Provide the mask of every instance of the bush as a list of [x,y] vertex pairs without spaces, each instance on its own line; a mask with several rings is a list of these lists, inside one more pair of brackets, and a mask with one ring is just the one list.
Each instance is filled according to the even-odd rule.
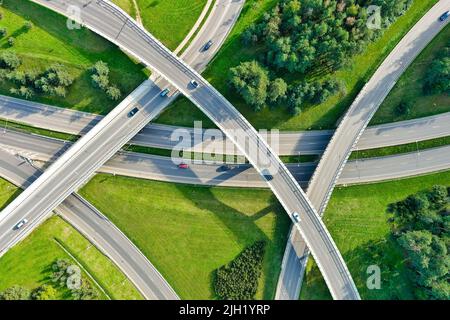
[[245,249],[242,253],[229,264],[218,269],[216,271],[214,282],[215,293],[219,298],[227,300],[246,300],[253,299],[256,293],[259,279],[261,272],[265,249],[265,241],[259,241]]
[[119,100],[121,96],[121,92],[118,88],[114,86],[110,86],[107,90],[106,92],[108,96],[110,99],[115,101]]
[[8,40],[8,44],[10,47],[14,46],[15,42],[15,38],[13,37],[9,37]]
[[0,300],[29,300],[30,296],[30,291],[26,288],[16,285],[7,289],[2,292],[0,292]]
[[56,298],[57,291],[56,290],[53,286],[46,284],[44,284],[33,290],[31,294],[31,298],[34,300],[55,300]]
[[24,24],[24,28],[27,30],[31,30],[33,26],[33,23],[30,21],[26,21]]
[[15,52],[11,51],[4,51],[0,53],[0,67],[2,68],[15,69],[21,65],[21,61],[20,59]]
[[411,103],[408,101],[402,101],[396,106],[394,111],[396,116],[402,116],[407,115],[410,113],[411,109]]
[[426,74],[425,79],[424,88],[424,92],[428,94],[434,94],[445,93],[450,94],[450,55],[437,60],[432,63]]
[[1,27],[0,30],[0,37],[2,37],[2,38],[6,36],[7,34],[7,29],[5,27]]
[[390,205],[388,210],[393,213],[393,233],[397,238],[397,242],[404,251],[406,255],[409,266],[412,270],[413,280],[417,285],[415,293],[417,299],[438,299],[446,300],[450,299],[450,286],[448,282],[448,277],[450,270],[450,256],[448,249],[450,226],[450,217],[447,211],[450,206],[450,200],[447,186],[432,186],[432,188],[407,197],[406,199]]

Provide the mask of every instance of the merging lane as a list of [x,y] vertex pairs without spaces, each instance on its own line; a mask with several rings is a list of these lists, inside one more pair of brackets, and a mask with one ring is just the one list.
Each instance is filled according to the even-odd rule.
[[[54,131],[77,135],[83,135],[95,126],[103,117],[98,115],[46,105],[24,100],[0,95],[0,118]],[[416,119],[373,126],[365,130],[355,149],[362,150],[412,143],[441,137],[450,136],[450,112],[447,113]],[[333,130],[317,130],[300,132],[280,132],[278,145],[279,155],[299,155],[322,154],[333,134]],[[196,134],[193,128],[188,128],[150,123],[128,143],[135,145],[165,149],[173,149],[177,142],[171,139],[173,132],[180,129],[189,133],[193,142]],[[226,138],[221,133],[214,142],[206,141],[192,146],[191,151],[203,151],[208,146],[214,147],[214,143],[220,146],[224,145]],[[230,151],[234,154],[239,150],[223,150]],[[204,136],[206,131],[202,130],[200,135]]]
[[[151,264],[131,242],[110,222],[99,212],[77,194],[71,194],[56,210],[111,258],[124,272],[147,299],[178,299],[177,295]],[[205,23],[182,56],[187,61],[196,65],[201,72],[207,64],[218,50],[235,24],[244,4],[244,0],[240,1],[217,0],[214,5]],[[120,113],[124,114],[132,106],[139,104],[145,107],[145,116],[154,118],[154,114],[161,111],[173,101],[174,97],[165,100],[158,99],[161,89],[168,85],[163,79],[155,83],[160,87],[156,88],[151,81],[147,81],[132,94],[117,109],[126,109],[116,113],[112,116],[120,119]],[[9,244],[6,248],[0,247],[0,254],[4,253],[8,247],[22,238],[31,231],[33,227],[42,221],[45,216],[37,211],[30,218],[30,223],[26,226],[27,230],[19,235],[9,230],[2,234],[2,241]],[[28,170],[35,171],[29,163],[22,160],[15,167],[13,162],[19,160],[6,153],[8,161],[2,156],[3,162],[1,170],[17,168],[24,169],[28,166]],[[9,179],[20,185],[23,178],[28,175],[21,171]],[[214,42],[214,46],[206,52],[202,50],[203,45],[211,38]],[[54,156],[53,160],[67,150],[70,145],[62,145]],[[11,221],[21,218],[21,213],[17,212],[16,216],[8,217]],[[23,181],[29,183],[37,178],[37,174],[30,175],[31,179]],[[129,132],[130,136],[123,141],[131,138],[134,133]],[[103,137],[97,131],[96,136]],[[103,132],[104,136],[108,136],[108,132]],[[83,152],[90,152],[87,148]],[[116,135],[113,139],[120,138]]]
[[[195,71],[176,57],[121,10],[106,1],[92,1],[87,3],[79,0],[55,1],[33,0],[64,15],[67,11],[69,5],[77,5],[81,10],[81,19],[83,24],[119,46],[162,75],[203,111],[246,156],[249,161],[258,171],[266,177],[267,182],[292,220],[295,212],[299,214],[301,222],[296,224],[316,260],[333,297],[337,299],[360,299],[357,289],[342,257],[328,231],[311,203],[296,181],[279,158],[242,115]],[[147,110],[145,105],[140,104],[141,111],[133,117],[127,119],[127,114],[135,105],[129,105],[126,100],[66,152],[4,210],[4,216],[10,217],[20,213],[47,215],[71,193],[87,181],[92,174],[127,141],[131,139],[144,125],[157,115],[160,110]],[[248,141],[238,141],[235,135],[236,129],[246,133]],[[190,85],[192,78],[200,85],[196,89]],[[0,245],[6,249],[11,243],[4,244],[0,239]],[[1,224],[11,227],[11,222]],[[140,95],[139,88],[133,95]],[[248,148],[244,146],[247,142]]]
[[[349,157],[376,111],[402,74],[418,55],[427,45],[445,26],[448,21],[444,22],[439,21],[439,17],[446,11],[450,9],[450,0],[440,0],[419,20],[397,45],[379,67],[372,77],[366,84],[350,107],[340,123],[325,151],[308,185],[307,193],[318,213],[322,215],[331,196],[333,190],[342,173]],[[292,228],[286,249],[276,295],[276,299],[298,299],[300,285],[304,270],[303,266],[308,255],[308,241],[302,241],[300,235]],[[291,269],[285,272],[287,266],[294,266],[295,270]]]
[[[176,294],[152,264],[139,250],[120,230],[95,208],[79,195],[75,193],[69,196],[55,211],[74,226],[79,231],[92,243],[115,263],[127,276],[143,295],[147,299],[179,299]],[[37,169],[29,162],[5,151],[0,149],[0,176],[19,187],[26,189],[42,173]]]
[[[210,162],[190,165],[188,170],[178,168],[173,162],[171,158],[130,152],[121,151],[108,161],[97,172],[161,181],[197,185],[264,188],[268,186],[255,169],[247,164],[232,165],[232,169],[228,171],[221,170],[223,163],[216,163]],[[412,153],[401,154],[378,158],[364,159],[347,163],[337,184],[350,184],[374,182],[420,175],[450,169],[450,146],[445,146]],[[1,134],[0,149],[40,166],[44,163],[55,161],[66,150],[70,147],[71,143],[51,138],[8,130]],[[289,170],[301,186],[306,186],[316,167],[317,163],[302,163],[300,164],[286,164]]]

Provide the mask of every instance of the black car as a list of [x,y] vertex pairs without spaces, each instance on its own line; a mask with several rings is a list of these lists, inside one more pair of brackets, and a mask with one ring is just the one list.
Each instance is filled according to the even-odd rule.
[[218,170],[220,172],[226,172],[232,170],[232,166],[228,165],[223,165],[219,167]]
[[134,116],[139,110],[136,106],[135,108],[131,110],[128,114],[129,119],[130,118]]
[[213,44],[212,40],[209,40],[204,46],[203,50],[206,51],[210,49],[210,48]]
[[194,88],[198,88],[199,87],[199,83],[195,80],[191,80],[190,83],[190,85]]
[[446,12],[440,16],[439,20],[441,21],[445,21],[450,15],[450,11],[448,11]]

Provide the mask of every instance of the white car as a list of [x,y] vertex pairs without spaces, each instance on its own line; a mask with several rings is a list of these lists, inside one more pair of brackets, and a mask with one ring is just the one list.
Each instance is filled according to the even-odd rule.
[[24,225],[28,223],[28,220],[24,218],[15,225],[14,229],[18,230],[22,228]]
[[293,218],[296,223],[299,223],[301,220],[299,214],[296,212],[295,211],[292,215]]

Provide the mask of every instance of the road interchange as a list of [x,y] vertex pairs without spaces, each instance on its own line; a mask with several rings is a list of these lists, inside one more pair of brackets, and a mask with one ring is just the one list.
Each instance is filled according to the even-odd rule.
[[[333,296],[337,297],[340,293],[333,292],[333,289],[331,289]],[[349,292],[353,290],[353,288],[348,288],[344,289],[349,291],[346,292]],[[342,297],[347,297],[347,298],[352,296],[350,296],[346,295],[348,296],[343,295]],[[271,151],[270,148],[266,147],[267,149],[267,150]],[[327,281],[329,285],[330,285],[329,281],[331,280]],[[335,254],[336,254],[336,252],[332,253]],[[270,158],[269,154],[268,157]],[[355,298],[355,296],[352,297]],[[345,269],[344,272],[345,274]],[[289,175],[288,173],[287,175]],[[334,262],[336,262],[335,260]],[[326,229],[325,230],[326,232]]]
[[[165,77],[208,116],[241,150],[260,173],[264,175],[272,190],[291,218],[295,212],[301,216],[302,223],[297,225],[316,259],[333,297],[337,299],[359,299],[359,295],[344,261],[321,219],[296,181],[273,151],[254,129],[220,93],[212,87],[196,72],[176,57],[121,10],[106,1],[91,2],[87,4],[77,1],[34,1],[63,14],[70,5],[77,5],[81,10],[83,24],[119,46]],[[55,162],[28,188],[14,200],[3,212],[5,217],[13,217],[21,212],[32,214],[39,214],[42,219],[68,195],[79,187],[110,157],[116,152],[125,139],[130,139],[147,123],[161,110],[146,110],[147,105],[141,105],[139,114],[124,121],[131,107],[126,99]],[[237,129],[245,132],[250,149],[260,151],[255,154],[248,151],[230,132]],[[14,242],[4,244],[5,250],[24,234],[23,229],[16,237]],[[193,78],[200,85],[193,88],[189,84]],[[137,96],[141,93],[138,88],[132,95]],[[26,230],[30,230],[34,223],[30,223]],[[102,141],[99,147],[96,141]]]
[[[83,135],[99,122],[104,116],[51,106],[24,100],[0,95],[0,118],[44,129],[75,135]],[[362,150],[406,144],[443,137],[450,136],[450,112],[444,114],[368,127],[365,131],[356,145],[355,149]],[[333,130],[314,130],[301,132],[279,132],[278,155],[305,155],[322,154],[332,135]],[[150,123],[128,142],[133,145],[171,150],[179,142],[170,138],[176,130],[188,131],[194,141],[194,129],[182,127]],[[207,130],[203,129],[198,140],[200,143],[185,150],[200,151],[205,150],[205,146],[212,146],[216,143],[222,145],[228,143],[223,135],[213,142],[203,139]],[[239,154],[238,150],[232,149],[232,154]],[[9,127],[6,122],[5,128]]]

